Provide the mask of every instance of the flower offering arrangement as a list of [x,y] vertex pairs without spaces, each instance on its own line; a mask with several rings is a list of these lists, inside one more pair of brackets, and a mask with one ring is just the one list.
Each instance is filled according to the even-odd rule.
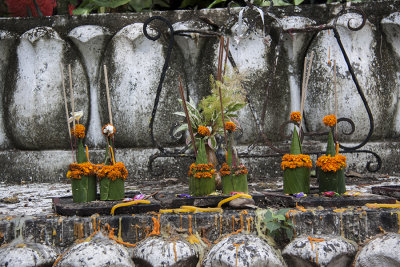
[[104,163],[97,173],[97,177],[99,178],[100,192],[100,200],[119,200],[123,199],[125,195],[124,182],[128,176],[128,172],[122,162],[115,162],[115,158],[113,146],[113,138],[116,131],[115,127],[111,124],[107,124],[103,126],[102,131],[107,140],[107,146],[105,150],[105,158]]
[[[300,139],[295,125],[293,132],[290,154],[285,154],[282,159],[281,167],[284,171],[283,186],[284,193],[288,194],[305,193],[309,193],[310,189],[310,184],[309,180],[310,174],[310,168],[312,167],[311,156],[302,154],[302,149]],[[300,112],[292,112],[290,116],[291,121],[297,123],[301,123],[301,116]]]
[[333,138],[333,128],[336,126],[337,120],[335,115],[328,115],[323,118],[324,124],[330,128],[327,145],[326,154],[318,158],[316,165],[317,165],[319,176],[319,191],[320,193],[332,191],[337,193],[342,194],[346,192],[344,170],[346,166],[346,156],[339,154],[338,145],[337,143],[336,147]]
[[227,131],[228,139],[228,144],[226,156],[226,162],[221,166],[220,172],[222,183],[223,194],[229,195],[232,192],[241,192],[248,193],[248,189],[247,176],[248,172],[246,167],[242,164],[240,164],[239,159],[234,149],[233,144],[233,136],[236,129],[236,125],[230,121],[225,122],[225,130]]
[[211,194],[215,191],[215,172],[214,165],[208,162],[205,145],[204,139],[209,136],[210,136],[211,132],[207,127],[200,125],[197,129],[197,136],[196,140],[197,146],[197,154],[195,163],[191,164],[188,175],[189,177],[189,190],[191,195],[198,196],[203,196]]
[[[83,145],[83,140],[85,136],[85,127],[81,124],[76,124],[71,130],[71,135],[75,138],[76,142],[76,157],[77,163],[70,164],[68,170],[67,174],[67,178],[71,179],[72,194],[74,202],[87,202],[96,200],[97,190],[96,175],[97,167],[88,161],[88,156]],[[73,117],[74,121],[76,119]]]
[[[104,64],[104,71],[107,96],[107,100],[110,123],[105,125],[102,129],[102,134],[107,138],[107,146],[105,152],[105,156],[104,163],[98,165],[92,164],[89,160],[89,154],[88,147],[84,148],[83,143],[85,136],[85,126],[78,122],[83,115],[83,111],[74,112],[75,107],[74,102],[74,95],[72,83],[71,65],[68,66],[69,72],[70,90],[72,113],[72,117],[68,119],[68,110],[67,99],[65,89],[63,69],[61,65],[62,82],[64,94],[65,108],[67,119],[67,124],[70,135],[71,148],[73,153],[73,160],[75,160],[74,146],[76,149],[76,161],[68,166],[67,178],[71,179],[72,193],[74,202],[87,202],[96,200],[97,196],[97,178],[99,179],[100,189],[100,200],[120,200],[125,197],[124,182],[128,176],[128,172],[122,162],[115,162],[114,136],[116,130],[112,123],[111,103],[110,101],[106,66]],[[71,121],[74,126],[70,129]]]

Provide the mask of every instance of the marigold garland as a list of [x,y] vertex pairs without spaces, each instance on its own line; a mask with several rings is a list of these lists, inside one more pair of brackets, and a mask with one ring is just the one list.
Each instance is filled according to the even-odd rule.
[[286,168],[295,169],[293,168],[304,167],[310,168],[312,167],[312,163],[311,159],[309,155],[300,154],[296,155],[290,154],[285,154],[282,159],[282,161],[281,166],[284,171]]
[[233,132],[235,131],[236,127],[235,123],[231,122],[232,121],[227,121],[225,124],[225,130]]
[[291,112],[290,116],[290,120],[294,122],[300,122],[302,118],[300,112]]
[[235,175],[241,175],[248,174],[248,171],[246,167],[242,164],[241,165],[240,164],[236,170],[235,168],[235,172],[234,170]]
[[210,136],[211,134],[211,133],[208,127],[202,126],[200,125],[198,128],[197,132],[199,132],[197,133],[204,137],[206,136]]
[[231,173],[231,171],[229,165],[227,163],[223,163],[223,164],[220,170],[220,173],[222,177],[225,176],[230,175]]
[[76,123],[75,128],[71,129],[71,135],[77,138],[83,139],[85,136],[85,127],[81,124],[77,124]]
[[101,166],[95,165],[89,162],[84,162],[86,163],[74,163],[70,164],[68,170],[67,174],[67,178],[72,179],[81,179],[82,176],[92,176],[96,175],[97,172],[100,167]]
[[214,165],[210,163],[208,164],[197,164],[197,166],[195,163],[191,164],[190,169],[188,174],[189,176],[193,176],[196,178],[212,178],[215,173]]
[[335,172],[342,169],[346,167],[346,158],[344,155],[338,154],[333,157],[329,155],[324,155],[318,158],[316,165],[321,168],[324,172],[331,172],[329,171]]
[[336,116],[334,115],[328,115],[323,118],[323,123],[327,126],[331,127],[335,125],[336,125],[337,121]]
[[97,173],[97,177],[101,179],[102,178],[107,178],[113,181],[117,179],[121,179],[125,180],[127,178],[128,172],[122,162],[118,162],[113,165],[104,165]]
[[116,129],[113,125],[109,124],[107,124],[102,127],[102,134],[106,136],[111,137],[115,134],[116,130]]

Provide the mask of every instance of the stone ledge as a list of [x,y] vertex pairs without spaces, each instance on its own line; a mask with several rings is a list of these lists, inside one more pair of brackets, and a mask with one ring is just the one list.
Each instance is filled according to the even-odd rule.
[[[67,178],[65,177],[68,166],[72,161],[71,151],[61,150],[29,151],[7,150],[9,151],[0,151],[0,167],[2,170],[0,177],[0,181],[9,183],[34,182],[66,182]],[[154,173],[149,172],[148,167],[148,162],[151,155],[155,154],[159,150],[153,149],[137,148],[139,149],[118,149],[117,159],[123,161],[126,166],[129,173],[128,181],[133,182],[141,180],[157,180],[161,177],[174,177],[178,178],[182,181],[186,181],[186,174],[190,163],[194,161],[191,157],[178,158],[162,157],[156,159],[153,165]],[[242,157],[242,162],[249,168],[250,179],[257,180],[268,180],[282,176],[282,172],[280,166],[281,157],[279,155],[274,157],[277,153],[266,147],[262,146],[258,146],[250,153],[261,156],[253,158]],[[382,160],[382,169],[378,172],[388,174],[397,174],[400,167],[400,152],[398,149],[400,142],[370,142],[363,149],[372,151],[378,154]],[[363,153],[346,154],[348,165],[347,169],[361,173],[367,173],[366,168],[367,161],[372,161],[372,167],[376,166],[376,160],[369,154]],[[306,142],[303,146],[303,151],[324,151],[325,146],[325,142]],[[95,163],[103,160],[104,154],[104,150],[90,150],[90,160]],[[247,146],[238,146],[238,152],[247,152]],[[288,143],[277,143],[278,147],[283,148],[289,148]],[[354,145],[347,142],[345,145]],[[315,155],[311,159],[316,160]],[[174,169],[169,167],[174,165]]]
[[[30,242],[41,243],[58,247],[65,248],[71,245],[77,240],[84,239],[94,232],[94,227],[109,225],[118,233],[121,229],[121,237],[126,242],[135,243],[145,238],[153,229],[153,219],[158,217],[154,214],[138,214],[134,215],[116,216],[68,217],[51,215],[47,216],[28,216],[4,217],[0,218],[0,233],[2,233],[0,244],[8,243],[15,239],[20,237]],[[400,209],[368,209],[364,207],[337,211],[330,209],[319,210],[315,209],[304,212],[296,211],[291,213],[290,217],[295,226],[296,235],[320,234],[342,236],[357,243],[361,243],[383,231],[390,232],[399,232]],[[265,230],[260,220],[266,210],[260,209],[256,211],[248,210],[246,215],[242,211],[226,210],[221,214],[217,212],[190,214],[161,214],[160,219],[160,224],[163,231],[170,233],[187,234],[191,224],[193,233],[198,233],[212,242],[241,228],[241,224],[243,219],[244,232],[265,235]],[[282,246],[289,241],[282,235],[276,242]]]

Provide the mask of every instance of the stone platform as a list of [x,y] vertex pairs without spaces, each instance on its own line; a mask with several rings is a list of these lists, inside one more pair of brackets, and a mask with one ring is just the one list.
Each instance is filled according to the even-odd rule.
[[[355,256],[359,246],[391,246],[397,249],[400,229],[400,208],[372,208],[364,205],[341,207],[303,206],[291,207],[286,219],[294,225],[295,238],[291,241],[283,231],[273,239],[269,236],[265,221],[265,215],[268,210],[276,211],[281,208],[277,205],[267,207],[264,201],[257,200],[258,209],[231,209],[224,205],[224,212],[207,212],[174,214],[153,212],[121,215],[63,216],[56,215],[51,208],[52,197],[68,196],[70,186],[66,184],[35,184],[13,185],[0,184],[0,245],[0,253],[10,266],[31,266],[32,259],[25,265],[11,255],[28,255],[24,249],[35,252],[33,258],[37,262],[45,257],[51,265],[61,255],[56,266],[82,266],[75,263],[80,262],[93,266],[107,266],[118,263],[118,266],[138,266],[195,266],[199,261],[205,266],[310,266],[348,266],[354,261],[361,267],[367,260]],[[127,185],[127,191],[139,191],[146,194],[157,192],[163,194],[187,191],[187,186],[171,178],[153,184]],[[368,196],[372,186],[397,184],[399,178],[395,177],[364,179],[357,182],[350,177],[354,185],[348,186],[347,190],[356,190]],[[251,183],[250,187],[253,194],[270,194],[272,191],[266,191],[264,182]],[[377,256],[388,257],[388,266],[397,266],[389,264],[393,259],[396,264],[400,262],[398,256],[384,255]],[[99,258],[94,264],[90,259],[81,259],[89,254]],[[96,255],[97,251],[104,251],[108,255],[119,255],[115,257]],[[274,187],[279,187],[279,182],[275,182]],[[0,266],[6,262],[0,260]],[[394,249],[387,247],[388,252]],[[159,255],[156,259],[152,255]]]

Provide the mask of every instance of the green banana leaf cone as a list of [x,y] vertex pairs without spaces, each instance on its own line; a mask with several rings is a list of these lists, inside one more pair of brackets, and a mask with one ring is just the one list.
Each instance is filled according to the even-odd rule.
[[224,195],[228,195],[232,192],[235,191],[234,188],[233,182],[233,178],[232,175],[224,175],[226,176],[222,176],[221,179],[222,184],[223,192]]
[[121,200],[125,197],[124,180],[119,178],[115,179],[116,180],[111,180],[106,177],[101,179],[100,180],[100,200],[107,200],[111,201],[114,200]]
[[[95,176],[82,176],[81,179],[72,179],[71,184],[73,202],[78,203],[86,202],[95,201],[97,196],[97,181]],[[76,151],[77,159],[77,163],[84,163],[88,161],[86,153],[83,144],[83,140],[79,138],[77,140],[77,153]]]
[[319,170],[319,191],[320,193],[332,191],[337,193],[342,194],[346,192],[345,181],[344,170],[339,170],[335,172],[324,172],[321,170]]
[[94,176],[82,176],[81,179],[72,179],[71,183],[72,191],[73,202],[78,203],[94,201],[96,200],[97,191],[96,188],[96,177]]
[[193,175],[189,175],[189,193],[190,195],[194,195],[196,191],[195,190],[195,179],[196,179]]
[[232,179],[233,181],[233,191],[237,192],[241,192],[248,193],[248,189],[247,174],[242,174],[238,175],[233,175]]
[[300,168],[290,169],[289,168],[284,171],[284,182],[283,180],[284,188],[284,193],[287,194],[293,194],[302,192],[305,193],[309,193],[310,191],[310,182],[309,184],[310,169],[306,167],[298,167]]
[[[309,193],[310,189],[310,184],[309,180],[310,174],[310,169],[306,167],[299,167],[291,169],[287,167],[284,171],[283,188],[285,194],[293,194],[302,192],[305,193]],[[302,150],[300,140],[296,128],[294,128],[291,146],[290,154],[295,155],[302,154]]]
[[[337,193],[342,194],[346,192],[345,180],[344,169],[339,170],[335,172],[331,171],[329,172],[325,172],[318,166],[319,177],[318,175],[319,183],[319,191],[320,193],[332,191]],[[329,133],[327,146],[326,155],[330,155],[332,157],[336,155],[335,143],[334,145],[332,130]]]
[[[196,196],[205,196],[215,192],[215,175],[212,175],[212,178],[205,177],[199,178],[194,177],[194,174],[193,176],[189,176],[189,191],[191,195]],[[203,139],[199,139],[199,143],[198,148],[196,160],[195,165],[201,164],[208,164],[208,163],[205,146],[204,141]]]

